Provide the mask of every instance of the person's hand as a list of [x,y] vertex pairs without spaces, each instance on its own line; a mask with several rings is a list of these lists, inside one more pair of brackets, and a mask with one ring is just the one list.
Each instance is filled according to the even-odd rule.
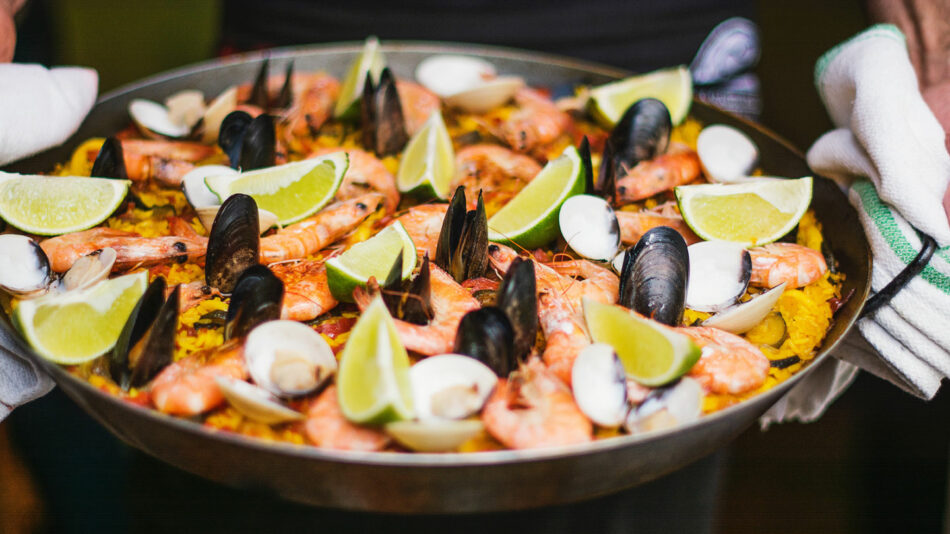
[[0,63],[8,62],[12,60],[14,52],[16,40],[16,32],[13,17],[26,1],[24,0],[0,0]]

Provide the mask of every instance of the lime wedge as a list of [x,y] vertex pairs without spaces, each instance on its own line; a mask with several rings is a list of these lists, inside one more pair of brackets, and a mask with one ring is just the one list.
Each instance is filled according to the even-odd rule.
[[88,229],[104,221],[120,206],[128,191],[131,181],[82,177],[56,177],[33,175],[23,175],[0,172],[0,217],[20,230],[37,235],[58,235]]
[[375,277],[378,282],[382,284],[393,265],[398,254],[402,253],[402,280],[408,279],[416,265],[416,251],[413,241],[402,224],[397,221],[367,240],[356,244],[342,254],[327,261],[326,265],[329,288],[334,297],[339,301],[353,302],[352,292],[358,286],[364,286],[371,277]]
[[148,273],[143,271],[101,282],[91,287],[58,294],[50,294],[39,298],[20,301],[13,313],[13,321],[29,343],[42,357],[60,364],[71,365],[82,363],[102,355],[113,347],[130,314],[148,285]]
[[334,117],[338,119],[355,119],[359,114],[359,105],[367,75],[371,75],[374,83],[378,83],[380,75],[386,65],[384,57],[379,47],[379,40],[374,36],[370,36],[365,41],[362,51],[349,68],[343,82],[341,92],[334,109]]
[[259,208],[277,215],[279,225],[286,225],[303,219],[317,211],[333,199],[342,181],[349,162],[347,154],[341,151],[310,159],[251,171],[237,175],[229,174],[205,177],[205,182],[209,189],[217,195],[222,202],[232,194],[243,193],[253,197]]
[[628,377],[643,385],[654,387],[666,384],[685,374],[699,359],[701,350],[690,338],[658,323],[619,306],[604,304],[585,297],[583,301],[584,315],[592,340],[597,343],[606,343],[614,348],[626,371]]
[[812,196],[812,177],[804,177],[799,179],[760,178],[737,184],[708,184],[676,187],[675,192],[680,210],[686,223],[701,237],[707,240],[721,240],[737,242],[752,246],[773,242],[791,231],[798,223],[810,204]]
[[607,128],[612,128],[619,120],[628,107],[640,99],[651,97],[661,100],[668,108],[674,125],[681,123],[688,113],[692,99],[692,82],[690,73],[686,65],[673,68],[660,70],[645,74],[631,77],[597,87],[591,90],[590,108],[595,119]]
[[450,137],[440,112],[435,110],[422,128],[409,142],[402,156],[397,175],[397,184],[400,191],[421,198],[437,197],[441,199],[447,199],[454,174],[454,161],[455,157]]
[[361,315],[353,329],[341,354],[337,380],[338,390],[338,401],[345,418],[356,423],[377,424],[410,419],[414,416],[411,389],[408,370],[410,366],[408,355],[400,341],[392,319],[381,297],[377,298]]
[[559,235],[558,222],[558,214],[560,207],[567,198],[584,192],[585,184],[582,161],[575,147],[569,146],[559,157],[548,162],[538,175],[514,197],[488,220],[489,240],[506,244],[514,244],[529,249],[543,246]]

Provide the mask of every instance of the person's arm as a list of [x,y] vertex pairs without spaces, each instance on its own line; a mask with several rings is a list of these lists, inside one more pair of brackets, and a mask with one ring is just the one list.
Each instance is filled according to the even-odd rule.
[[921,91],[925,100],[945,130],[950,132],[950,0],[867,0],[869,16],[875,22],[889,22],[899,27],[906,36],[908,49],[912,63],[917,72]]
[[13,17],[27,0],[0,0],[0,63],[12,61],[14,53],[16,38],[15,27]]

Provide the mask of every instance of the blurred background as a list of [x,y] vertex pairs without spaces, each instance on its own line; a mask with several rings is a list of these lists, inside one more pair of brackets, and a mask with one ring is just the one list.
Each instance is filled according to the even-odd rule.
[[[720,490],[716,496],[715,532],[809,533],[938,532],[943,528],[947,488],[950,400],[945,392],[929,403],[921,402],[868,375],[863,375],[818,423],[779,425],[764,432],[752,427],[718,457]],[[162,530],[156,526],[128,519],[146,509],[123,510],[124,503],[103,502],[118,492],[134,493],[170,514],[196,508],[182,504],[188,498],[214,509],[213,494],[254,507],[245,495],[216,488],[210,483],[158,464],[120,444],[57,392],[15,412],[13,417],[0,425],[0,533],[69,531],[82,524],[85,530]],[[161,71],[235,51],[221,40],[222,2],[213,0],[166,0],[162,2],[127,2],[120,0],[34,0],[18,17],[17,61],[92,66],[100,72],[100,93]],[[748,16],[759,24],[763,49],[756,72],[761,82],[762,122],[803,150],[831,126],[812,84],[813,65],[822,52],[867,26],[861,1],[800,0],[792,3],[757,0]],[[159,493],[175,487],[189,488],[184,496]],[[314,28],[310,42],[323,42],[321,28]],[[30,431],[39,427],[59,429],[55,434]],[[117,466],[132,464],[130,473]],[[70,481],[56,478],[70,472]]]

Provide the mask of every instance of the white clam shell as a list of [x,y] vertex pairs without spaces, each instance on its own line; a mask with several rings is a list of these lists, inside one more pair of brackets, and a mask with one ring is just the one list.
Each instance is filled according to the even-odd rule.
[[180,124],[188,127],[190,131],[204,115],[206,110],[204,96],[201,91],[192,89],[180,91],[166,98],[164,102],[165,106],[168,111],[168,117],[171,122],[175,124]]
[[611,261],[611,265],[616,272],[616,273],[620,274],[622,271],[623,264],[626,252],[627,251],[620,251]]
[[589,259],[606,261],[614,258],[620,245],[620,232],[619,225],[615,212],[604,199],[591,195],[577,195],[567,199],[561,206],[558,217],[561,234],[570,247],[579,255]]
[[197,209],[210,206],[219,206],[222,202],[215,193],[210,190],[206,184],[205,179],[212,176],[231,175],[236,177],[239,173],[234,169],[228,166],[222,165],[204,165],[196,167],[184,175],[182,179],[183,191],[187,199],[193,208]]
[[243,381],[229,377],[219,376],[214,378],[223,395],[233,407],[247,417],[266,424],[277,424],[290,421],[302,420],[304,415],[285,406],[274,396],[262,388]]
[[410,368],[409,373],[416,417],[422,421],[453,419],[462,419],[480,410],[497,383],[498,378],[488,366],[471,357],[457,354],[444,354],[423,359]]
[[179,138],[187,136],[191,130],[190,126],[174,123],[169,116],[169,110],[164,106],[155,102],[143,99],[135,99],[129,104],[128,111],[134,123],[146,134],[153,132],[162,136],[173,138]]
[[445,452],[454,451],[466,441],[475,437],[484,430],[484,424],[479,420],[430,420],[426,421],[403,421],[386,424],[384,429],[402,445],[414,451],[421,452]]
[[76,260],[64,275],[61,281],[61,286],[64,291],[70,291],[88,288],[108,277],[117,258],[117,253],[115,249],[108,247],[84,256]]
[[704,241],[689,246],[689,278],[685,302],[686,307],[699,311],[714,312],[722,310],[734,304],[747,288],[751,273],[751,260],[748,253],[742,244],[723,241]]
[[234,111],[237,105],[237,86],[232,86],[225,90],[212,101],[207,107],[202,120],[203,126],[203,133],[202,138],[203,142],[208,143],[216,142],[219,134],[221,124],[226,116],[233,111]]
[[740,303],[709,318],[703,322],[703,326],[715,327],[738,335],[747,332],[762,321],[771,311],[786,287],[786,283],[784,282],[779,285],[745,302]]
[[469,56],[457,55],[434,55],[426,58],[420,62],[415,71],[416,80],[433,92],[443,98],[472,88],[489,79],[494,78],[496,74],[494,66],[486,60]]
[[17,234],[1,234],[0,239],[0,288],[10,293],[20,296],[37,296],[47,290],[51,280],[51,274],[49,262],[43,250],[29,237]]
[[[210,230],[221,206],[215,206],[197,207],[196,212],[203,226],[210,231]],[[274,213],[258,208],[259,230],[261,234],[265,233],[268,229],[278,225],[279,219]]]
[[753,169],[758,157],[758,150],[753,141],[740,131],[730,126],[717,124],[708,126],[702,130],[697,140],[697,152],[705,174],[712,182],[731,183],[741,181],[749,175]]
[[244,350],[244,356],[250,376],[259,387],[281,398],[306,394],[316,389],[337,370],[337,361],[330,347],[322,337],[307,325],[289,320],[276,320],[264,323],[253,329],[247,337]]
[[508,102],[525,83],[522,78],[514,76],[505,76],[482,82],[472,87],[444,97],[443,101],[450,107],[459,108],[470,113],[485,113]]
[[617,428],[624,420],[627,410],[627,400],[626,373],[623,366],[612,347],[606,344],[593,344],[580,351],[572,367],[572,388],[575,400],[581,411],[593,422],[599,426],[607,428]]
[[631,434],[636,434],[670,428],[688,423],[696,420],[701,416],[704,391],[698,382],[688,377],[683,377],[673,385],[655,390],[636,408],[630,411],[624,425]]

